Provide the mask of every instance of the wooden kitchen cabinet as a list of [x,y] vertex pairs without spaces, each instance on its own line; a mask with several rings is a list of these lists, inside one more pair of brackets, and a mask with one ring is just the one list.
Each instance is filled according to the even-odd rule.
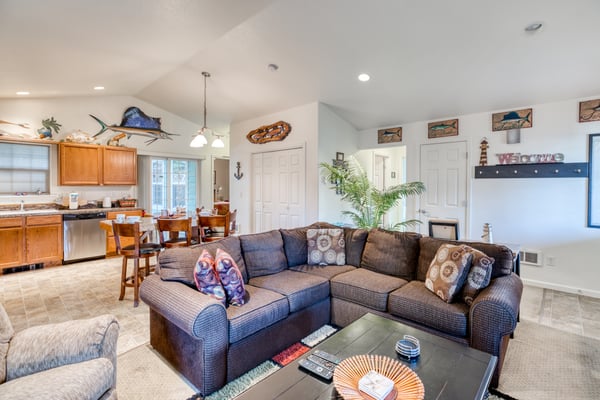
[[3,251],[0,251],[0,269],[8,268],[23,265],[25,264],[25,259],[23,227],[24,219],[21,217],[13,217],[9,218],[0,218],[0,243],[2,243]]
[[[125,211],[111,211],[107,212],[107,220],[114,220],[117,218],[117,214],[125,214],[125,216],[142,216],[142,210],[129,210]],[[116,255],[116,247],[114,239],[112,232],[107,232],[106,239],[106,255],[107,257]],[[133,238],[121,238],[121,246],[127,246],[133,244]]]
[[63,252],[63,228],[61,215],[49,215],[45,216],[26,216],[25,236],[26,264],[33,264],[42,263],[50,265],[58,265],[62,264]]
[[132,148],[72,143],[59,143],[59,185],[137,185],[137,150]]
[[63,228],[61,215],[41,215],[35,216],[0,218],[0,242],[5,250],[0,253],[0,270],[18,266],[42,263],[46,265],[62,265],[63,247]]

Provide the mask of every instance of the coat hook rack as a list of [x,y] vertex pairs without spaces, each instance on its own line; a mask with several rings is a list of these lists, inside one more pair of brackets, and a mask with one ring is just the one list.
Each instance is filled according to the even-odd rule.
[[236,168],[237,172],[233,174],[234,177],[238,180],[239,180],[243,177],[243,173],[240,172],[241,166],[240,162],[238,161],[236,164]]

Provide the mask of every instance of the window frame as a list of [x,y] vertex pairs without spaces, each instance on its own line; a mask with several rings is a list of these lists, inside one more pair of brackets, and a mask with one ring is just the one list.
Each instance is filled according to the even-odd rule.
[[[10,141],[0,141],[0,146],[22,146],[31,147],[33,146],[46,148],[46,169],[36,168],[6,168],[0,167],[0,173],[5,171],[9,174],[13,174],[17,172],[24,173],[41,173],[44,178],[44,187],[34,187],[35,185],[31,186],[28,191],[13,191],[5,192],[0,189],[0,195],[16,195],[34,193],[36,193],[39,189],[40,193],[49,194],[51,190],[51,170],[52,156],[50,146],[50,144],[44,143],[16,142]],[[15,151],[10,151],[11,155]],[[15,188],[11,186],[11,188]]]

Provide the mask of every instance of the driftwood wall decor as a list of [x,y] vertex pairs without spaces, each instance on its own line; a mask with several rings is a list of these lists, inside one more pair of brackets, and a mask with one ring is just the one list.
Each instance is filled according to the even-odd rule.
[[254,130],[250,131],[247,135],[247,139],[252,143],[258,144],[262,144],[267,143],[273,141],[280,141],[286,138],[291,131],[291,126],[287,122],[281,121],[268,125],[262,126]]

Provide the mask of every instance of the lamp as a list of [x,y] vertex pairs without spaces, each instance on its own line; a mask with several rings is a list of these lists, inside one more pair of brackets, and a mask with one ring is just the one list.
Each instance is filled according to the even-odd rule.
[[225,146],[224,142],[223,141],[219,135],[213,135],[216,136],[216,140],[215,138],[211,145],[214,148],[224,148]]
[[[204,77],[204,123],[201,129],[197,133],[194,137],[190,144],[190,147],[202,147],[208,143],[205,134],[212,131],[206,126],[206,116],[207,112],[206,103],[206,77],[210,77],[210,73],[206,72],[201,72]],[[214,144],[214,142],[212,147],[216,147]]]

